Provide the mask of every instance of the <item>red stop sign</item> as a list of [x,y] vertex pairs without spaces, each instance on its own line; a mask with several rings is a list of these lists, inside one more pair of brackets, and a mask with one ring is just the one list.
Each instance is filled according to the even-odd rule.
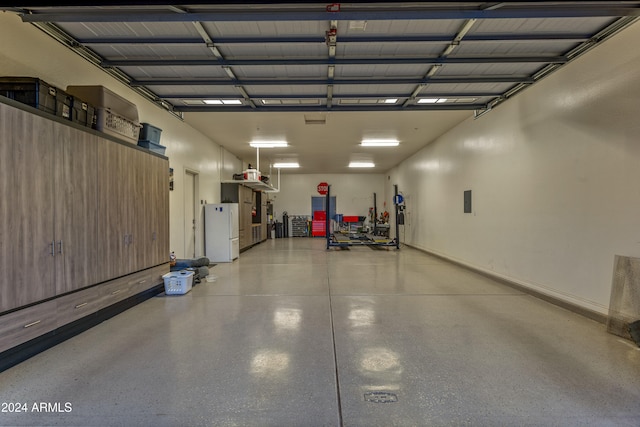
[[324,182],[322,182],[317,185],[317,189],[318,193],[322,195],[326,195],[328,192],[328,183]]

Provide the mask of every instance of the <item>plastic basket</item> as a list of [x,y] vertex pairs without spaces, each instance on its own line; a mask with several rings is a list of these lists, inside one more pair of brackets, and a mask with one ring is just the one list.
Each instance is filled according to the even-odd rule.
[[172,272],[166,274],[162,276],[164,280],[165,294],[170,295],[180,295],[185,294],[191,290],[193,281],[194,271],[184,271]]
[[112,110],[99,108],[96,111],[96,128],[97,130],[125,140],[130,143],[137,144],[139,136],[141,125],[113,112]]

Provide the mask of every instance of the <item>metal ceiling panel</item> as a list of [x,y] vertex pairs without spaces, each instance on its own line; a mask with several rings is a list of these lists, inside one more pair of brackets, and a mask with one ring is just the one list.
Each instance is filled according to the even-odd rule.
[[[256,154],[247,150],[248,130],[267,129],[264,124],[284,135],[304,123],[302,111],[324,115],[337,123],[340,133],[317,136],[320,132],[307,132],[308,150],[297,146],[290,151],[301,159],[305,173],[345,172],[335,159],[347,160],[350,148],[343,142],[344,134],[359,125],[402,135],[402,145],[392,153],[374,154],[381,173],[466,118],[489,111],[554,70],[637,20],[640,15],[640,1],[519,1],[490,2],[476,1],[342,3],[339,12],[327,12],[327,3],[293,2],[284,4],[221,2],[199,5],[151,5],[106,7],[35,7],[21,15],[24,22],[33,24],[152,101],[164,100],[163,106],[244,159]],[[223,105],[223,100],[241,100],[242,105]],[[204,105],[204,98],[217,101],[216,105]],[[430,98],[431,104],[417,104],[421,98]],[[328,141],[341,141],[336,146],[326,147]],[[251,113],[239,119],[237,112]]]
[[175,95],[183,95],[178,98],[186,98],[201,97],[205,98],[228,97],[239,97],[238,89],[233,86],[217,86],[195,85],[182,85],[178,86],[164,85],[154,86],[153,89],[156,94],[161,97],[176,98]]
[[451,64],[441,67],[438,73],[438,77],[469,76],[529,76],[542,67],[544,63],[527,63],[525,64]]
[[105,23],[97,22],[83,22],[81,23],[69,22],[58,24],[64,30],[80,39],[92,37],[123,37],[121,38],[134,37],[140,38],[147,37],[198,37],[198,33],[192,23],[188,22],[173,22],[169,23],[151,22],[137,23],[139,22],[109,22]]
[[337,77],[352,78],[360,78],[393,77],[423,77],[428,71],[431,65],[427,64],[374,64],[370,65],[346,65],[336,66],[335,72]]
[[300,36],[324,34],[325,31],[329,29],[329,23],[320,21],[316,22],[274,21],[245,21],[241,22],[203,22],[204,27],[215,40],[216,37],[251,36],[271,37],[272,36]]
[[353,97],[356,97],[360,95],[378,96],[382,98],[388,97],[392,95],[396,96],[399,94],[409,94],[415,89],[415,85],[411,84],[391,84],[387,85],[373,84],[361,84],[355,85],[343,84],[345,85],[334,86],[334,94],[340,96],[349,95]]
[[23,21],[38,23],[51,18],[64,34],[44,24],[59,39],[72,46],[83,40],[88,43],[83,54],[111,71],[117,71],[132,79],[135,87],[147,85],[153,93],[191,96],[190,86],[204,89],[210,95],[241,94],[290,97],[323,96],[330,108],[332,96],[348,95],[365,103],[374,103],[377,94],[408,100],[433,88],[442,94],[449,87],[478,94],[483,100],[495,92],[509,90],[519,83],[532,84],[538,72],[549,64],[560,65],[569,61],[564,56],[622,16],[640,15],[640,2],[541,2],[454,2],[411,2],[343,4],[339,13],[328,13],[327,5],[310,3],[271,4],[149,5],[130,7],[57,7],[35,8],[23,16]]
[[298,86],[292,86],[283,81],[282,85],[261,85],[259,86],[245,85],[244,88],[252,97],[260,94],[264,95],[281,96],[293,96],[306,94],[313,95],[320,97],[326,97],[327,89],[325,85],[306,85],[302,87]]
[[418,94],[421,96],[432,96],[436,94],[440,97],[445,97],[450,96],[451,93],[458,94],[489,93],[493,93],[497,96],[511,89],[515,84],[508,82],[501,83],[497,82],[495,83],[466,83],[444,84],[429,84]]
[[325,78],[327,73],[326,66],[318,65],[274,65],[272,66],[267,65],[263,66],[252,66],[234,67],[233,70],[236,75],[240,78],[246,78],[250,79],[257,78],[308,78],[312,77],[317,78]]
[[440,42],[436,43],[413,42],[401,43],[394,42],[382,43],[340,43],[338,40],[337,47],[337,57],[375,57],[377,56],[386,58],[400,56],[426,56],[437,57],[444,51],[448,44]]
[[231,82],[227,75],[221,67],[211,66],[197,66],[193,67],[175,66],[165,66],[143,67],[132,66],[130,67],[120,67],[122,71],[136,79],[145,78],[180,79],[192,79],[205,78],[222,79]]
[[[339,36],[361,37],[378,35],[397,36],[401,36],[415,34],[436,34],[440,35],[445,34],[454,37],[457,31],[464,21],[462,20],[448,20],[374,20],[366,21],[366,25],[364,30],[360,30],[352,21],[338,21],[338,42],[340,42]],[[349,28],[350,26],[357,28]]]
[[228,59],[239,58],[325,58],[327,54],[327,46],[323,43],[317,43],[313,44],[307,43],[292,43],[288,44],[237,44],[220,46],[218,47],[223,56]]
[[92,47],[93,51],[97,53],[104,58],[109,60],[120,59],[155,59],[178,58],[215,58],[209,49],[208,49],[204,43],[199,45],[184,45],[180,46],[159,44],[155,45],[127,44],[128,45],[99,45]]
[[530,56],[538,55],[551,56],[561,55],[578,45],[578,42],[568,41],[540,41],[524,43],[485,42],[468,42],[463,40],[461,44],[456,48],[455,53],[451,56],[474,56],[507,55]]
[[588,17],[566,18],[552,18],[502,19],[492,19],[478,20],[476,24],[469,35],[486,34],[517,33],[535,33],[542,34],[546,33],[557,34],[591,34],[615,21],[610,17]]

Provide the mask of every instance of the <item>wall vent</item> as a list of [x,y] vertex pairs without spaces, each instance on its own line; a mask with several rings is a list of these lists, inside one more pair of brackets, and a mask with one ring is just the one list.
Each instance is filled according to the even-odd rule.
[[322,114],[317,115],[305,114],[304,116],[305,124],[310,125],[314,124],[315,125],[322,125],[326,124],[326,115]]

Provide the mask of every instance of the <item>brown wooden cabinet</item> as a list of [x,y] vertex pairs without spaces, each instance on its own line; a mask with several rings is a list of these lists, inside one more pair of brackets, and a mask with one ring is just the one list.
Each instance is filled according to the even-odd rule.
[[2,170],[2,179],[0,179],[0,270],[4,276],[0,283],[0,312],[35,302],[56,295],[55,256],[56,245],[54,233],[54,187],[53,158],[57,148],[48,143],[53,132],[53,122],[43,122],[37,117],[0,104],[0,166]]
[[101,168],[105,173],[100,174],[98,181],[98,219],[101,230],[98,246],[99,261],[98,266],[100,281],[124,275],[132,271],[129,249],[131,240],[130,222],[132,217],[131,206],[132,195],[130,189],[133,182],[131,164],[131,150],[120,144],[116,144],[104,139],[98,141],[98,156],[101,160]]
[[168,162],[164,159],[156,157],[120,144],[114,144],[109,141],[100,141],[99,148],[103,167],[111,172],[99,177],[98,218],[100,226],[105,231],[102,243],[99,248],[99,256],[103,279],[124,275],[147,267],[165,262],[169,257],[168,178]]
[[238,203],[238,216],[239,240],[240,250],[248,248],[255,244],[254,236],[253,217],[252,213],[255,206],[255,194],[252,189],[241,184],[231,183],[221,183],[222,203]]
[[[47,139],[48,144],[56,148],[53,158],[54,168],[54,231],[56,274],[56,294],[60,294],[89,286],[97,282],[98,276],[96,268],[98,257],[95,240],[98,233],[97,184],[98,172],[96,147],[98,136],[74,129],[64,124],[53,122],[53,144]],[[47,119],[39,118],[40,125]]]
[[169,223],[168,160],[128,144],[120,143],[111,138],[5,99],[0,99],[0,166],[2,170],[0,206],[0,266],[3,276],[0,285],[0,352],[161,284],[163,274],[169,271]]

